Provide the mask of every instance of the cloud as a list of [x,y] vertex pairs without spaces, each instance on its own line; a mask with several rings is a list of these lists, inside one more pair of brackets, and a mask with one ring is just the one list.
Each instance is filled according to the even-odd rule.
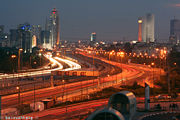
[[171,7],[180,7],[180,3],[175,3],[177,4],[170,4]]

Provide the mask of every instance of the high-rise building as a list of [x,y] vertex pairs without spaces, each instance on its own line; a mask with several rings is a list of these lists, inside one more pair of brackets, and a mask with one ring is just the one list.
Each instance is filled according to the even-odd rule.
[[52,47],[47,45],[51,45],[49,43],[50,31],[44,30],[42,31],[41,32],[41,45],[45,48],[50,48]]
[[10,43],[9,34],[4,32],[4,25],[0,25],[0,47],[10,47]]
[[59,22],[59,18],[58,11],[54,8],[51,13],[49,22],[48,20],[46,20],[45,31],[49,31],[50,32],[49,43],[43,42],[47,44],[43,46],[48,46],[49,49],[56,48],[54,47],[59,47],[60,41],[60,32],[59,25],[60,27]]
[[180,39],[180,20],[176,19],[172,19],[170,22],[170,37],[169,42],[172,44],[178,44]]
[[[41,42],[41,37],[40,39],[41,35],[41,26],[39,25],[32,25],[32,36],[36,36],[33,38],[37,37],[36,38],[36,43],[34,43],[34,45],[36,44],[36,46],[40,46],[42,45]],[[34,38],[33,41],[34,40],[35,40]],[[34,41],[34,42],[35,42],[35,41]],[[34,47],[35,47],[35,46],[34,46]]]
[[[154,34],[154,15],[152,14],[146,14],[146,16],[143,16],[141,20],[143,21],[141,21],[142,23],[142,41],[145,42],[149,43],[150,42],[154,42],[155,41]],[[141,36],[138,36],[138,39],[141,39],[139,37]]]
[[1,36],[4,32],[4,25],[0,25],[0,34]]
[[91,34],[91,42],[96,42],[96,33],[94,32],[92,33]]
[[19,43],[18,40],[18,33],[17,29],[10,29],[10,47],[17,47]]
[[32,52],[32,33],[31,28],[33,28],[29,25],[31,24],[26,23],[24,24],[22,24],[18,25],[18,29],[17,30],[18,34],[17,38],[18,36],[17,40],[18,38],[18,44],[19,42],[18,46],[15,47],[21,48],[25,51],[23,52]]
[[96,43],[96,33],[94,32],[92,33],[91,33],[90,46],[94,47]]

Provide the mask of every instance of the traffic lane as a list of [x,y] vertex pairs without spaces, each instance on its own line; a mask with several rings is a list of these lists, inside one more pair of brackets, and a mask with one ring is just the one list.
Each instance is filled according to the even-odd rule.
[[[98,79],[93,80],[80,82],[75,83],[67,84],[66,89],[68,89],[63,91],[62,88],[63,90],[63,86],[60,86],[60,88],[58,88],[59,86],[55,89],[48,89],[48,91],[36,91],[36,100],[40,99],[41,98],[45,98],[47,96],[52,96],[58,94],[63,94],[61,93],[66,92],[68,91],[80,89],[88,86],[86,86],[87,83],[92,85],[96,85],[98,82],[97,83]],[[2,106],[4,109],[4,106],[8,106],[13,104],[18,103],[18,93],[13,99],[9,99],[11,98],[5,100],[6,102],[3,101],[3,98],[2,101]],[[22,99],[24,102],[28,101],[32,101],[34,97],[32,96],[34,96],[34,92],[32,91],[28,94],[21,94]],[[112,81],[113,79],[113,77],[107,77],[105,78],[104,78],[103,82],[105,82]],[[131,76],[135,76],[133,75],[137,72],[133,72],[133,74],[131,74]],[[129,67],[128,69],[130,69]],[[122,76],[118,76],[120,77]],[[117,78],[119,79],[121,78]],[[7,103],[8,101],[8,105]]]
[[[64,85],[60,87],[59,86],[56,88],[46,90],[38,92],[39,91],[35,91],[35,97],[36,101],[41,100],[47,98],[48,95],[50,99],[51,98],[56,95],[60,94],[62,96],[63,93],[67,93],[67,92],[79,90],[85,88],[92,86],[93,86],[98,83],[97,82],[93,82],[93,80],[89,81],[84,82],[86,83],[81,82],[78,84],[72,85],[72,84],[67,86],[65,85]],[[18,101],[18,94],[16,94],[9,98],[3,99],[2,100],[2,108],[5,108],[11,106],[18,105],[16,104],[20,101]],[[32,103],[30,102],[34,100],[34,91],[32,91],[30,92],[26,94],[27,93],[22,93],[20,94],[21,102],[26,103],[26,102],[30,103]]]
[[[108,99],[99,99],[101,100],[97,100],[85,102],[72,105],[69,105],[61,107],[51,109],[42,111],[40,112],[36,112],[25,115],[26,116],[33,116],[38,117],[39,120],[44,120],[54,117],[52,118],[62,119],[60,120],[67,118],[71,118],[71,117],[80,115],[86,113],[90,113],[94,111],[96,109],[102,108],[108,105]],[[157,103],[150,103],[150,108],[153,109],[155,105],[160,104],[161,106],[162,107],[169,108],[169,105],[174,103],[178,104],[179,107],[180,103],[180,102],[163,102],[159,103],[159,102]],[[144,103],[139,103],[138,105],[137,103],[137,108],[142,109],[144,109]],[[137,97],[137,101],[143,99],[143,97]],[[89,107],[90,106],[92,107]]]
[[33,116],[38,117],[38,120],[45,120],[46,117],[47,119],[49,115],[49,117],[53,116],[57,116],[57,118],[61,118],[62,120],[62,117],[67,117],[64,115],[67,115],[66,112],[67,109],[68,115],[69,115],[76,113],[77,115],[78,111],[80,114],[80,111],[88,111],[86,110],[94,111],[97,107],[106,106],[108,102],[108,99],[100,99],[102,100],[97,100],[85,102],[72,105],[69,105],[61,107],[53,108],[51,109],[38,112],[34,112],[29,114],[24,115],[27,116]]
[[[134,76],[135,74],[134,70],[135,71],[138,71],[131,68],[130,72],[128,73],[130,74],[126,74],[129,75]],[[111,78],[113,77],[108,77],[110,78],[105,78],[104,81],[105,82],[113,80]],[[45,93],[46,97],[48,92],[48,94],[49,95],[55,95],[53,94],[49,94],[50,93],[51,93],[55,90],[51,91],[46,91],[46,95]],[[130,67],[127,67],[127,65],[123,65],[123,67],[128,69],[127,71],[129,71]],[[97,80],[93,80],[93,84],[95,81],[95,84],[97,84]],[[57,93],[57,92],[54,94],[60,94],[58,93],[60,92]],[[78,83],[77,85],[79,86],[80,84]],[[119,66],[121,65],[115,64]],[[81,83],[82,84],[85,84],[83,83],[85,82]],[[31,95],[26,95],[29,96]],[[36,96],[38,97],[37,94]],[[129,76],[125,76],[127,77]],[[72,88],[71,90],[73,90]],[[36,93],[38,93],[37,91]],[[16,97],[15,99],[17,99]],[[125,66],[126,67],[124,67],[124,66]],[[124,72],[124,74],[125,74],[125,73]],[[118,79],[119,79],[119,78],[118,77]],[[92,83],[92,80],[91,81]],[[73,82],[73,84],[74,84],[74,83]],[[62,88],[61,87],[61,89],[62,89]],[[43,93],[44,93],[44,92],[43,91]],[[62,93],[62,92],[61,91],[61,93]],[[40,94],[40,93],[39,92],[39,94]],[[32,94],[32,96],[33,96],[33,95]],[[25,97],[25,96],[24,95],[24,97]],[[43,95],[43,97],[44,97],[44,96]]]

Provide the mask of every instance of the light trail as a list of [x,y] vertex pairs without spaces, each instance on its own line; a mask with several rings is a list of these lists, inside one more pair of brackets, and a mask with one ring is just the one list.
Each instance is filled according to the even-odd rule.
[[81,69],[81,66],[78,64],[69,60],[60,58],[59,57],[55,57],[55,59],[59,60],[63,62],[64,62],[69,65],[70,68],[68,68],[61,71],[68,71],[72,70]]
[[63,70],[66,71],[78,69],[82,68],[81,67],[80,65],[76,63],[69,60],[63,59],[58,57],[52,58],[52,55],[48,54],[43,55],[48,59],[49,59],[51,63],[51,67],[53,67],[58,66],[58,67],[53,69],[47,70],[40,70],[32,72],[14,73],[16,74],[0,74],[0,80],[5,79],[13,78],[24,77],[39,75],[46,74],[50,74],[52,70],[53,71],[61,70],[63,69],[63,65],[56,60],[57,59],[63,62],[64,62],[70,66],[71,67]]

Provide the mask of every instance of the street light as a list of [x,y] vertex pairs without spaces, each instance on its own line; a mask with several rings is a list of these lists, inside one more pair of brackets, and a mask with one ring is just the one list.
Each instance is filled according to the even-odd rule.
[[36,91],[35,86],[35,82],[34,84],[34,112],[35,110],[35,101],[36,103],[35,98],[35,89]]
[[155,65],[153,61],[151,64],[152,68],[153,72],[152,70],[153,74],[153,89],[154,87],[154,65]]
[[123,58],[125,53],[122,51],[120,52],[118,52],[118,56],[120,56],[121,60],[121,77],[122,83],[123,81],[122,68],[122,58]]
[[20,61],[21,63],[21,54],[20,56],[22,50],[23,52],[23,49],[21,48],[18,50],[18,70],[20,70],[20,65],[21,67],[20,63],[21,65]]
[[62,101],[63,103],[64,91],[64,84],[65,80],[62,80],[63,86],[63,90]]
[[43,50],[41,48],[40,53],[40,65],[41,67],[42,58],[42,54]]
[[20,87],[18,85],[16,88],[18,91],[18,102],[20,108]]
[[14,73],[14,60],[16,57],[16,55],[11,55],[12,61],[13,67],[12,65],[13,69],[13,75]]

